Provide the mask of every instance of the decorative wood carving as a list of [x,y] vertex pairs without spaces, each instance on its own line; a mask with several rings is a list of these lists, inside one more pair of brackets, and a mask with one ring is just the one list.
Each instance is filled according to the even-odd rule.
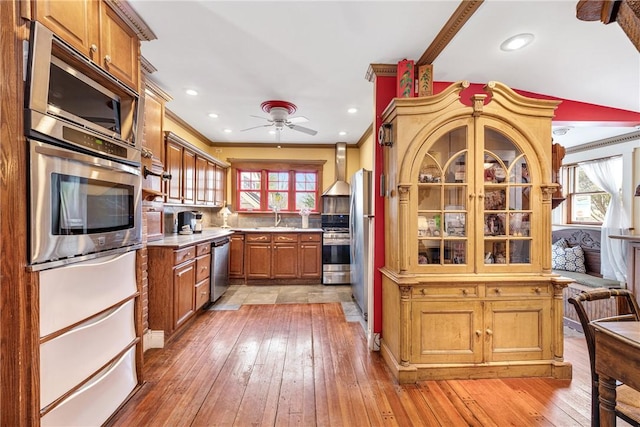
[[620,0],[616,1],[610,0],[581,0],[577,3],[576,10],[576,15],[578,19],[586,21],[595,21],[599,20],[605,24],[617,22],[640,53],[640,1],[630,0]]

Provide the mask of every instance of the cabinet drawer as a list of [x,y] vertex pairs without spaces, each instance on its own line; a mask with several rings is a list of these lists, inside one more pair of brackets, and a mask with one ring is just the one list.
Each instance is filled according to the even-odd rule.
[[198,257],[196,261],[196,283],[202,281],[210,276],[211,254],[200,257]]
[[174,265],[177,265],[188,260],[195,258],[196,249],[193,245],[189,247],[185,248],[174,251]]
[[262,243],[271,241],[271,235],[269,234],[259,234],[249,233],[247,234],[246,235],[246,242],[260,242]]
[[40,347],[41,401],[41,408],[46,406],[91,375],[130,344],[135,338],[134,309],[134,301],[130,300],[123,305],[77,326],[73,329],[54,339],[43,343]]
[[212,243],[208,242],[206,243],[198,244],[196,250],[196,256],[200,256],[202,255],[209,254],[211,251],[211,244]]
[[478,297],[478,285],[468,284],[462,285],[450,284],[452,285],[432,286],[428,286],[412,287],[412,298],[418,298],[427,296],[432,297],[468,297],[473,298]]
[[486,297],[503,297],[526,296],[550,296],[550,291],[549,286],[546,284],[531,283],[531,284],[496,285],[486,285]]
[[51,426],[98,426],[104,424],[125,400],[137,384],[135,357],[135,345],[129,350],[120,359],[97,374],[81,388],[61,402],[53,409],[42,417],[40,425],[44,427]]
[[209,301],[210,297],[210,283],[208,278],[196,284],[195,290],[196,294],[195,296],[196,310],[200,309],[203,306]]
[[287,233],[285,234],[275,234],[273,237],[273,241],[277,243],[285,243],[298,242],[298,234],[294,233]]
[[300,242],[320,242],[321,240],[321,234],[319,233],[301,233],[300,236]]

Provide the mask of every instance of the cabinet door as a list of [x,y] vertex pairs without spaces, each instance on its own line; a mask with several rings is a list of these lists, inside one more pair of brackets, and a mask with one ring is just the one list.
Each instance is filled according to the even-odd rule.
[[210,298],[210,285],[209,278],[197,283],[195,287],[195,310],[199,309],[209,302]]
[[137,91],[139,86],[139,40],[135,33],[128,27],[106,3],[100,2],[101,17],[100,28],[100,65],[110,73],[133,89]]
[[196,156],[195,163],[195,170],[196,180],[195,178],[196,187],[195,191],[196,195],[196,204],[205,204],[207,197],[207,159],[200,156]]
[[270,243],[252,243],[246,243],[246,250],[245,254],[246,276],[247,279],[271,279],[271,255],[272,247]]
[[551,299],[531,299],[515,301],[499,301],[487,302],[485,308],[483,338],[485,342],[484,353],[484,362],[492,362],[518,360],[543,360],[552,358],[551,338],[553,333],[551,329]]
[[88,57],[97,62],[100,57],[99,46],[99,28],[98,24],[99,10],[99,3],[94,0],[78,0],[73,2],[54,0],[36,0],[33,2],[34,8],[34,18],[61,37],[72,46]]
[[195,302],[194,299],[195,273],[195,262],[191,261],[186,264],[179,266],[174,269],[174,325],[176,329],[178,327],[194,313]]
[[298,245],[297,241],[285,243],[275,243],[273,247],[273,252],[272,256],[273,264],[273,278],[277,279],[296,278],[298,277]]
[[307,278],[309,279],[320,278],[322,273],[322,252],[321,235],[317,233],[305,233],[300,235],[299,266],[300,270],[300,278]]
[[532,210],[532,206],[542,206],[533,185],[535,165],[531,163],[523,151],[513,141],[509,136],[509,129],[501,127],[494,128],[484,124],[484,120],[478,120],[478,126],[483,138],[482,154],[478,153],[483,165],[482,172],[476,177],[477,193],[484,196],[478,202],[478,212],[476,225],[478,237],[477,262],[479,271],[494,271],[524,272],[531,271],[533,263],[539,258],[534,251],[533,239],[537,232],[530,225],[537,223],[536,217],[550,214]]
[[207,161],[206,168],[206,173],[205,184],[206,190],[205,199],[205,203],[209,205],[215,205],[216,181],[216,171],[217,165],[211,161]]
[[[164,103],[157,97],[148,91],[145,92],[144,109],[144,120],[142,146],[148,150],[152,156],[148,161],[147,167],[157,173],[161,173],[164,168],[164,149],[162,129],[162,122],[164,114]],[[143,189],[150,190],[155,193],[162,193],[162,182],[159,176],[150,175],[143,179]],[[145,163],[145,158],[142,162]]]
[[230,247],[229,274],[230,278],[244,278],[245,273],[244,270],[244,235],[240,234],[233,234],[231,238]]
[[413,301],[411,308],[411,363],[481,363],[483,355],[482,306],[481,301],[431,302]]
[[166,145],[166,169],[171,176],[171,179],[165,183],[166,189],[165,188],[166,200],[169,203],[178,203],[182,202],[182,182],[183,178],[182,169],[182,147],[179,145],[168,141]]
[[183,152],[183,203],[188,204],[195,204],[196,199],[195,197],[196,175],[196,156],[194,152],[184,149]]
[[226,182],[226,173],[227,169],[217,165],[215,167],[215,173],[214,196],[214,204],[217,206],[223,206],[225,200]]

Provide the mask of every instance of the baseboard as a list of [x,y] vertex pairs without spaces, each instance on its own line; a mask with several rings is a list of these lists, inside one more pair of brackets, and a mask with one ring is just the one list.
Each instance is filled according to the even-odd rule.
[[143,353],[149,349],[154,348],[164,348],[164,331],[160,330],[155,331],[149,330],[143,335]]

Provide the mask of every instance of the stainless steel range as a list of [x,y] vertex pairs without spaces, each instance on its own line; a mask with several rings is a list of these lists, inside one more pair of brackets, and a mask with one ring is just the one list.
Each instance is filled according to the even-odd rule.
[[327,285],[338,284],[350,284],[350,242],[348,225],[349,223],[349,214],[322,214],[323,239],[322,252],[323,274],[322,283]]

